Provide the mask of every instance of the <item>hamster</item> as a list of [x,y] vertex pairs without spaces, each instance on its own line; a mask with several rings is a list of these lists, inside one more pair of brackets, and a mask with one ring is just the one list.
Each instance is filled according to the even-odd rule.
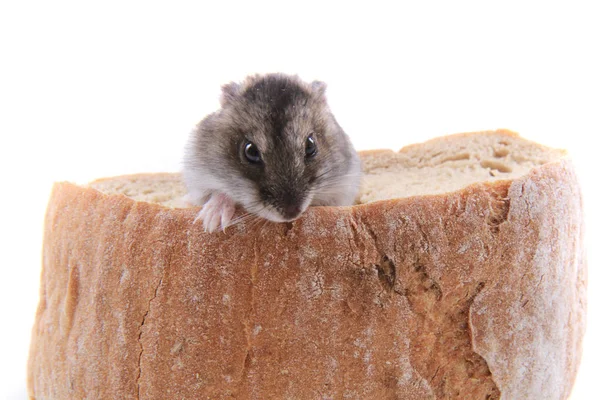
[[195,220],[202,219],[204,228],[208,232],[224,229],[231,223],[236,207],[241,207],[248,213],[274,222],[288,222],[296,219],[310,206],[337,206],[352,205],[358,193],[361,173],[360,159],[349,138],[337,122],[330,110],[325,97],[326,85],[321,81],[305,82],[295,76],[277,73],[250,76],[240,83],[232,82],[223,86],[220,100],[221,108],[203,119],[192,132],[186,145],[183,163],[183,179],[188,190],[187,201],[193,205],[201,205],[202,209]]

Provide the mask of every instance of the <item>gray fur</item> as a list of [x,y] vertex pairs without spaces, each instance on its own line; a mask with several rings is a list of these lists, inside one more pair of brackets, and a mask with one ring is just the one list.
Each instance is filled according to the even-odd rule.
[[[304,83],[298,77],[280,74],[252,75],[240,84],[232,83],[222,86],[221,109],[205,117],[191,134],[185,153],[183,176],[193,202],[201,206],[215,193],[224,193],[250,213],[275,221],[284,221],[296,218],[285,211],[294,205],[303,212],[310,205],[352,205],[357,194],[360,178],[360,161],[348,137],[336,121],[327,104],[325,96],[326,85],[321,82]],[[258,165],[249,163],[243,156],[243,145],[246,140],[253,142],[261,152],[263,163]],[[319,151],[313,159],[305,159],[305,142],[310,133],[314,136]]]

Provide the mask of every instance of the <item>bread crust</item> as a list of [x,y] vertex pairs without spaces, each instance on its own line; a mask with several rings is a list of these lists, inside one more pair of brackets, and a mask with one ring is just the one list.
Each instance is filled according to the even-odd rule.
[[40,301],[33,330],[28,369],[28,385],[31,398],[122,398],[236,398],[245,399],[290,398],[420,399],[435,398],[487,399],[568,398],[579,364],[586,309],[586,271],[580,189],[570,160],[564,159],[540,166],[518,179],[476,184],[452,193],[382,201],[350,207],[313,207],[292,224],[263,222],[237,225],[223,234],[207,234],[193,222],[198,209],[172,209],[67,183],[55,184],[46,214]]

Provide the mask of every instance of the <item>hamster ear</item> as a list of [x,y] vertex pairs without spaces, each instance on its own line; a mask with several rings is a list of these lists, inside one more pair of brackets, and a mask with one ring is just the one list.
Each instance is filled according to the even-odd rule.
[[220,99],[221,106],[224,106],[229,103],[238,96],[240,89],[240,84],[233,82],[229,82],[231,83],[226,84],[221,87],[222,91]]
[[318,96],[324,96],[327,87],[326,83],[321,81],[316,80],[311,83],[311,87],[314,93]]

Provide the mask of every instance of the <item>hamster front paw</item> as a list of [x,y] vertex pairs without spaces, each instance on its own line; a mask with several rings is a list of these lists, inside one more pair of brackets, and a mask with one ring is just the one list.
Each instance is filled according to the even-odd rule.
[[235,202],[225,194],[221,193],[215,193],[210,196],[208,201],[203,205],[202,209],[198,214],[194,222],[200,219],[203,221],[203,226],[206,232],[212,233],[219,229],[219,227],[224,231],[234,215],[235,209]]

